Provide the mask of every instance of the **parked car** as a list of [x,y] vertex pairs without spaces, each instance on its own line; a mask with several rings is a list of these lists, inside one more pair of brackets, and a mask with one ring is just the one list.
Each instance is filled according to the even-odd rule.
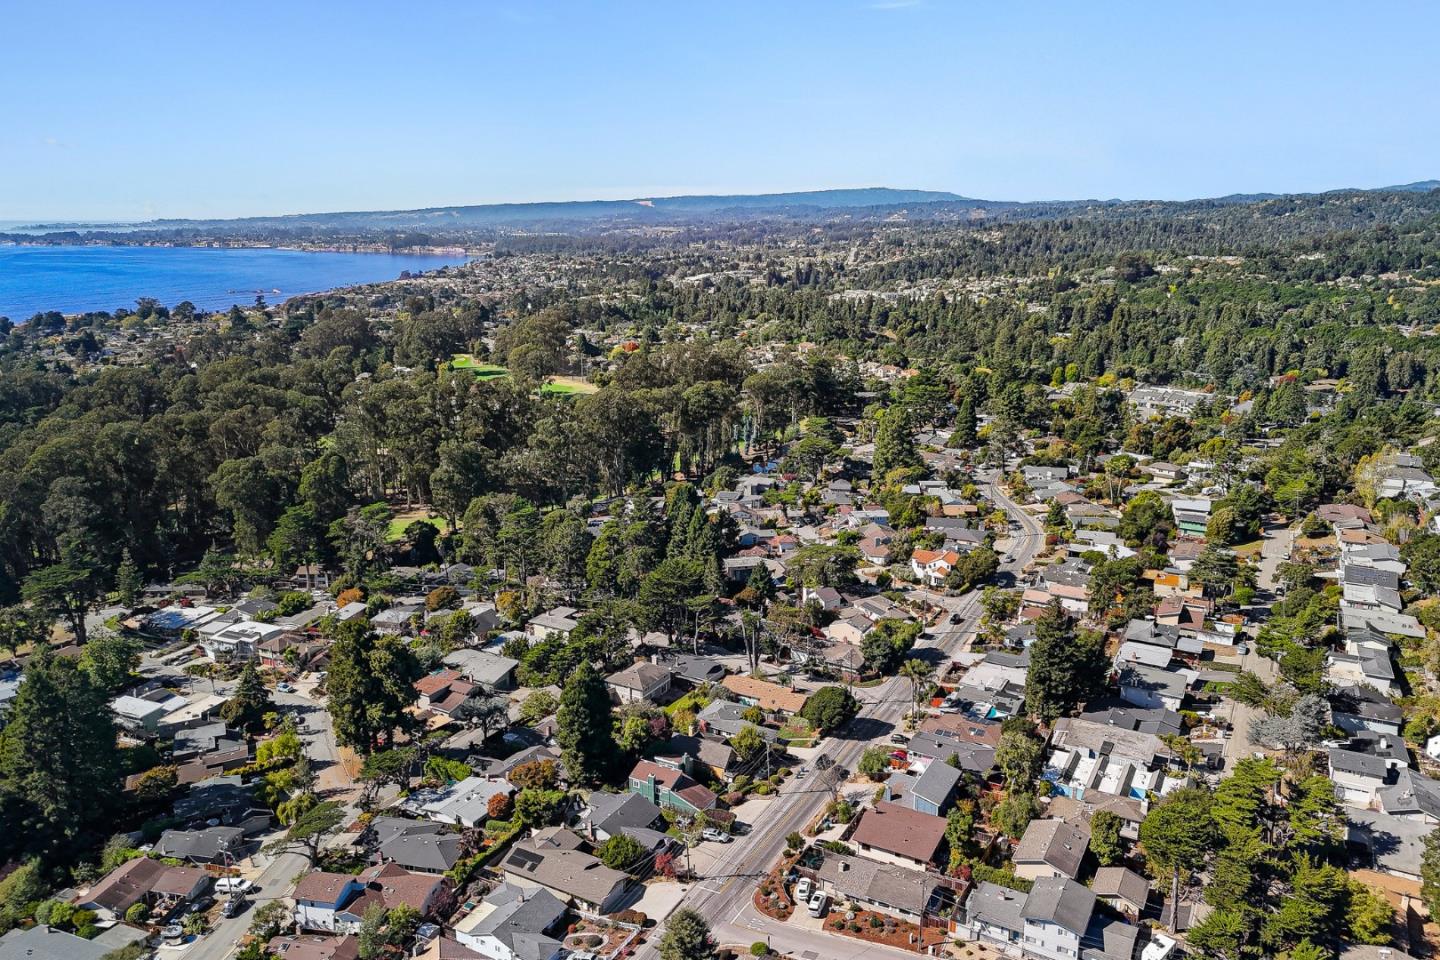
[[807,877],[803,877],[797,881],[795,888],[795,900],[798,904],[807,902],[812,892],[812,885],[811,880]]
[[249,901],[242,896],[236,896],[227,900],[223,905],[221,909],[221,915],[225,918],[232,918],[240,914],[248,905]]
[[891,743],[896,745],[903,746],[908,745],[908,738],[903,734],[897,733],[891,735],[890,740]]
[[708,828],[702,829],[702,839],[724,844],[732,842],[733,837],[729,834],[715,828]]
[[291,684],[283,681],[277,684],[276,689],[278,692],[285,693],[294,693],[296,688]]
[[187,912],[194,914],[202,913],[213,907],[216,901],[213,897],[207,896],[201,896],[191,903]]
[[247,879],[236,877],[223,877],[215,881],[215,890],[220,893],[246,893],[258,889],[258,885]]
[[820,918],[824,916],[829,902],[829,896],[823,892],[817,891],[809,898],[807,905],[808,911],[812,917]]

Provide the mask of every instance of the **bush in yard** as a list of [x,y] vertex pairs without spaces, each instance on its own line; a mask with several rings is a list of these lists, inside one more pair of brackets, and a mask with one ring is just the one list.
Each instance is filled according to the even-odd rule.
[[804,846],[805,842],[803,835],[797,831],[793,831],[787,835],[786,841],[787,849],[794,851]]
[[751,944],[750,949],[750,954],[755,957],[762,957],[768,955],[770,949],[764,941],[756,941]]
[[487,816],[493,820],[508,820],[513,810],[513,801],[509,794],[502,793],[493,794],[487,803]]

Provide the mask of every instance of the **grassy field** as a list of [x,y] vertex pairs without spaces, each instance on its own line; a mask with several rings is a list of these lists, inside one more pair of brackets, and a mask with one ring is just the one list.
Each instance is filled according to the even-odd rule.
[[441,518],[428,516],[428,511],[421,509],[416,509],[396,514],[389,523],[386,536],[389,542],[396,542],[403,538],[405,528],[417,520],[429,523],[433,526],[442,534],[449,530],[446,522]]
[[579,377],[569,376],[555,376],[541,388],[541,393],[561,395],[572,395],[591,394],[598,391],[598,387],[594,384]]
[[457,354],[452,357],[451,365],[454,369],[471,371],[479,379],[492,379],[508,375],[508,369],[499,365],[479,362],[473,356],[465,354]]

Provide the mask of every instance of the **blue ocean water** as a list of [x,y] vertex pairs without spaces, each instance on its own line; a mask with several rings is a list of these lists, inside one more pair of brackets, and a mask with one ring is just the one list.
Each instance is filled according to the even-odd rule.
[[38,312],[57,310],[65,313],[135,307],[136,298],[151,297],[169,307],[187,299],[204,310],[228,309],[232,304],[251,305],[259,293],[272,305],[294,296],[356,284],[395,279],[405,270],[414,273],[465,262],[463,255],[314,252],[279,249],[219,249],[176,247],[102,246],[0,246],[0,314],[20,323]]

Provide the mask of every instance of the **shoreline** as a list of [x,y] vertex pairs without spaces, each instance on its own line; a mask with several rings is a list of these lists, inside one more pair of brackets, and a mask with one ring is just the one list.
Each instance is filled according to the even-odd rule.
[[491,250],[461,245],[437,245],[394,247],[376,243],[359,243],[344,245],[329,243],[313,245],[281,244],[258,241],[206,241],[198,242],[148,241],[129,243],[114,239],[55,242],[14,240],[7,236],[0,240],[0,247],[49,248],[78,247],[151,248],[186,249],[243,250],[264,249],[311,253],[342,253],[435,256],[463,256],[468,258],[486,255]]

